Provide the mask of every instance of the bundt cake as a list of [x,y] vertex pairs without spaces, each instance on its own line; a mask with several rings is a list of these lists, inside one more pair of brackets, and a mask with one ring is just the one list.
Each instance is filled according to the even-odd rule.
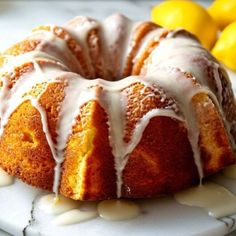
[[114,14],[102,22],[89,18],[80,16],[66,23],[63,27],[48,25],[38,27],[24,40],[11,47],[1,55],[1,74],[0,111],[1,124],[0,155],[0,167],[10,174],[33,186],[52,191],[77,200],[98,200],[116,198],[146,198],[175,192],[201,182],[203,178],[217,172],[227,166],[235,163],[234,151],[236,134],[236,109],[230,82],[225,71],[217,61],[202,47],[194,36],[183,30],[167,30],[151,22],[141,22],[135,23],[120,14]]

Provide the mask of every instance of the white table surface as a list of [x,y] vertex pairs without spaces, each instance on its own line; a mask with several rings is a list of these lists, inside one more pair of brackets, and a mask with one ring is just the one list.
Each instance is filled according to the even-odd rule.
[[[46,1],[12,1],[10,0],[6,1],[2,0],[0,3],[0,52],[2,51],[14,43],[24,38],[30,31],[33,27],[43,24],[61,24],[77,15],[85,15],[99,19],[103,19],[111,14],[115,12],[120,12],[128,16],[134,20],[146,20],[150,19],[150,8],[160,1],[147,0],[135,1],[130,0],[128,1],[115,0],[115,1],[110,0],[100,1],[89,0],[85,1]],[[205,6],[209,4],[210,1],[197,1],[201,4]],[[8,234],[0,230],[0,236],[8,236]],[[1,215],[1,208],[0,213]]]

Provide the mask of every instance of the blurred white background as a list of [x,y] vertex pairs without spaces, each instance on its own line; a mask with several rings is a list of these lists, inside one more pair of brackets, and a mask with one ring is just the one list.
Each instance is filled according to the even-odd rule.
[[[9,46],[25,37],[34,27],[43,24],[57,24],[61,25],[66,21],[78,15],[85,15],[99,19],[103,19],[111,14],[115,12],[120,12],[128,16],[134,20],[146,20],[150,19],[150,11],[152,7],[160,1],[156,0],[110,0],[96,1],[92,0],[74,1],[69,0],[69,1],[46,0],[42,1],[27,0],[23,1],[17,0],[0,0],[0,51],[2,51]],[[203,0],[198,2],[203,5],[208,5],[210,1],[205,1]]]

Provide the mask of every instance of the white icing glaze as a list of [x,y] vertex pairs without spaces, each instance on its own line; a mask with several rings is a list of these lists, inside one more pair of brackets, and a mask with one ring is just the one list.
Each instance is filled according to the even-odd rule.
[[[98,213],[97,212],[96,206],[93,202],[87,203],[87,205],[79,201],[75,201],[71,199],[61,196],[62,195],[57,196],[54,194],[49,194],[41,197],[38,202],[38,208],[42,211],[48,214],[53,215],[57,215],[53,218],[52,223],[59,226],[73,224],[92,219],[93,218],[97,217]],[[80,209],[77,208],[82,208]]]
[[49,130],[48,125],[46,113],[44,109],[39,103],[36,99],[31,98],[31,104],[37,109],[40,114],[42,123],[43,129],[45,135],[49,146],[53,157],[55,159],[57,158],[57,154],[55,149],[54,144],[52,139],[51,134]]
[[73,37],[79,44],[82,48],[82,52],[85,58],[84,64],[85,62],[87,66],[88,66],[90,74],[89,73],[89,78],[94,78],[95,76],[95,71],[92,65],[92,61],[89,54],[88,38],[89,32],[100,27],[100,26],[99,22],[94,19],[87,17],[82,16],[78,16],[73,19],[67,22],[64,25],[65,30],[70,33]]
[[15,177],[11,176],[5,172],[5,171],[0,168],[0,187],[8,186],[12,184],[13,184],[14,180],[14,178]]
[[132,42],[133,34],[136,28],[141,23],[136,23],[132,22],[129,18],[123,16],[123,15],[117,13],[112,15],[104,20],[101,25],[102,31],[102,39],[104,51],[105,62],[106,70],[113,76],[108,77],[108,80],[117,80],[117,78],[122,78],[123,72],[125,65],[125,61],[126,56],[129,52],[130,46]]
[[21,104],[25,101],[28,100],[35,99],[31,97],[33,96],[23,96],[32,89],[34,85],[44,83],[49,83],[53,81],[54,81],[57,76],[62,75],[61,69],[59,70],[55,67],[46,67],[44,72],[42,72],[37,63],[33,58],[34,71],[28,73],[17,80],[12,89],[8,89],[8,83],[7,79],[3,76],[3,86],[1,90],[0,103],[1,101],[1,128],[0,132],[2,135],[4,127],[7,123],[10,116],[15,109]]
[[144,37],[138,50],[138,51],[133,59],[133,63],[136,63],[139,59],[144,51],[145,51],[147,47],[151,40],[155,40],[153,41],[158,42],[160,41],[160,37],[162,33],[166,31],[166,30],[162,28],[158,28],[154,30],[149,33]]
[[75,125],[76,119],[80,113],[80,109],[82,105],[91,100],[96,100],[96,92],[94,88],[87,89],[86,84],[88,87],[88,81],[74,74],[70,74],[72,75],[68,77],[67,81],[68,85],[65,91],[65,97],[61,105],[61,106],[57,131],[58,136],[57,137],[57,157],[55,158],[56,162],[54,183],[53,190],[55,192],[57,192],[60,181],[60,166],[64,159],[64,151],[66,146],[67,140],[72,131],[72,127]]
[[41,40],[39,44],[36,46],[35,50],[42,52],[55,58],[57,62],[58,61],[65,65],[71,71],[77,73],[83,74],[83,72],[80,64],[78,60],[77,59],[68,48],[66,40],[64,40],[56,36],[53,32],[53,26],[49,26],[51,27],[51,31],[47,31],[39,30],[33,33],[28,39],[31,40],[37,40],[37,39]]
[[[156,116],[164,116],[174,118],[182,121],[182,119],[175,114],[172,110],[157,109],[153,109],[144,115],[135,128],[133,135],[132,134],[131,140],[128,144],[124,142],[123,138],[123,134],[124,126],[122,126],[122,117],[119,121],[119,117],[117,112],[112,112],[111,110],[111,114],[115,114],[113,116],[114,120],[110,116],[110,123],[113,124],[120,124],[114,127],[110,125],[110,142],[113,148],[112,147],[112,152],[115,158],[115,166],[117,174],[117,197],[121,197],[122,193],[122,185],[123,183],[122,178],[122,174],[123,170],[124,170],[129,158],[129,154],[133,151],[142,138],[142,134],[151,119],[152,118]],[[114,103],[114,101],[116,100],[112,99]]]
[[81,34],[75,36],[79,37],[81,40],[81,41],[85,43],[87,39],[87,35],[91,30],[96,29],[99,27],[100,27],[100,23],[96,20],[88,17],[82,16],[77,16],[71,20],[67,22],[66,21],[65,27],[72,28],[70,29]]
[[176,68],[172,67],[168,67],[162,66],[164,67],[160,67],[152,68],[156,70],[149,73],[153,73],[153,78],[150,79],[155,83],[155,82],[160,86],[168,93],[172,95],[177,101],[180,106],[185,118],[187,123],[188,135],[189,141],[192,147],[194,158],[195,163],[199,173],[200,181],[201,183],[203,176],[203,170],[202,170],[200,154],[198,143],[199,131],[196,120],[194,111],[191,100],[196,94],[202,93],[207,94],[211,94],[210,90],[206,87],[198,85],[199,84],[194,84],[195,78],[190,79],[186,79],[186,75],[180,70]]
[[[23,98],[23,95],[27,93],[35,84],[39,83],[50,82],[52,77],[58,74],[58,69],[49,67],[45,69],[47,72],[42,73],[37,63],[37,60],[41,60],[51,62],[58,66],[67,70],[65,66],[57,62],[55,62],[54,58],[47,54],[36,51],[31,52],[14,57],[10,56],[6,58],[6,60],[1,70],[2,79],[3,85],[0,91],[0,104],[1,102],[0,111],[1,125],[0,134],[2,134],[4,126],[7,124],[9,118],[12,113],[22,102],[28,100],[28,96]],[[21,65],[28,63],[28,62],[32,62],[34,66],[33,71],[28,73],[27,72],[27,76],[24,75],[17,81],[12,89],[8,89],[9,82],[6,77],[5,73],[9,73],[10,77],[14,77],[15,75],[14,69]],[[48,79],[46,74],[48,73]]]
[[75,201],[73,200],[59,195],[57,198],[55,194],[47,194],[49,195],[45,195],[40,198],[38,204],[39,209],[43,211],[48,214],[57,215],[79,207],[81,203],[80,201]]
[[82,211],[78,209],[75,209],[68,211],[57,216],[52,220],[52,222],[54,225],[61,226],[65,225],[76,224],[85,221],[90,220],[97,217],[98,215],[97,211]]
[[107,69],[113,71],[113,78],[121,78],[123,71],[125,60],[125,58],[128,52],[129,48],[129,43],[131,39],[131,36],[137,25],[134,23],[129,19],[120,14],[114,14],[107,18],[106,18],[102,24],[104,42],[106,45],[107,50],[106,51],[107,56],[106,57],[106,63]]
[[236,198],[233,194],[223,187],[219,185],[209,182],[196,187],[191,188],[182,192],[176,193],[174,196],[177,201],[182,204],[190,206],[194,206],[204,208],[208,213],[211,216],[218,218],[225,216],[234,214],[236,211]]
[[[146,66],[142,68],[150,72],[156,68],[154,67],[166,66],[175,67],[180,69],[185,72],[191,73],[197,80],[201,84],[208,87],[215,92],[217,99],[213,96],[211,96],[214,102],[218,107],[226,127],[233,146],[235,149],[235,141],[230,132],[232,125],[227,121],[225,113],[222,106],[223,97],[222,90],[222,83],[219,75],[219,71],[220,65],[216,63],[210,54],[202,47],[199,44],[196,40],[184,36],[180,37],[172,37],[173,33],[174,32],[170,32],[166,38],[160,41],[160,45],[152,51],[151,55],[147,61]],[[213,79],[209,72],[209,68],[213,68]],[[214,85],[212,82],[212,78],[215,82],[216,88],[215,90]]]
[[107,200],[100,202],[98,205],[98,212],[100,216],[101,217],[107,220],[113,220],[111,221],[118,220],[126,220],[131,219],[137,217],[140,213],[140,209],[138,205],[133,201],[125,200]]
[[140,210],[139,205],[132,201],[126,200],[106,200],[99,203],[90,202],[84,203],[79,201],[75,201],[68,198],[62,196],[58,196],[58,200],[55,194],[49,194],[41,197],[38,202],[38,208],[48,214],[55,215],[57,216],[52,220],[53,224],[62,226],[63,225],[75,224],[84,221],[92,219],[99,215],[103,218],[107,220],[122,220],[131,219],[136,217],[140,214]]
[[1,75],[3,75],[7,72],[8,73],[13,72],[14,68],[16,68],[28,62],[32,62],[32,61],[37,59],[37,60],[41,59],[43,60],[47,60],[51,62],[55,63],[59,65],[66,70],[69,70],[63,63],[60,59],[46,53],[39,51],[33,51],[26,53],[18,55],[19,56],[5,55],[3,56],[5,61],[4,62],[3,66],[0,69]]
[[[47,66],[46,68],[42,68],[41,69],[35,58],[35,53],[31,53],[30,55],[27,55],[26,59],[27,63],[30,59],[33,63],[33,71],[28,73],[17,80],[12,89],[10,91],[8,88],[8,83],[7,79],[3,76],[3,86],[1,90],[0,100],[2,105],[0,110],[1,126],[0,133],[3,134],[5,125],[8,123],[9,118],[11,115],[19,105],[28,100],[30,100],[32,105],[37,109],[40,114],[44,133],[48,143],[51,150],[52,155],[55,160],[57,159],[57,151],[53,142],[48,126],[47,117],[44,108],[39,104],[38,100],[43,92],[47,89],[47,85],[45,88],[37,98],[29,95],[25,96],[25,94],[31,90],[35,84],[40,84],[45,83],[49,84],[56,81],[56,78],[64,75],[63,67],[60,66],[59,68],[52,66]],[[55,171],[55,177],[56,179],[59,172]],[[38,53],[40,57],[43,53]],[[15,65],[14,63],[13,69]]]
[[222,172],[224,176],[228,177],[229,178],[236,179],[236,165],[231,165],[233,166],[230,166],[223,170],[223,172]]

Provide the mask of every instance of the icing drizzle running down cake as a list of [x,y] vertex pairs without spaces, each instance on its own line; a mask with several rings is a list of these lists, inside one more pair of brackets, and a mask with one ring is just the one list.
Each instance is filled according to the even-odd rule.
[[215,173],[227,166],[235,163],[234,151],[236,134],[235,129],[236,108],[230,82],[226,73],[217,61],[201,46],[196,38],[184,30],[169,31],[150,22],[141,22],[135,23],[120,14],[114,14],[102,22],[89,18],[80,16],[66,23],[63,27],[49,25],[37,27],[27,38],[8,49],[1,58],[0,119],[1,117],[0,165],[4,170],[31,185],[56,192],[76,200],[96,200],[125,197],[132,198],[152,197],[175,192],[202,181],[202,178]]

